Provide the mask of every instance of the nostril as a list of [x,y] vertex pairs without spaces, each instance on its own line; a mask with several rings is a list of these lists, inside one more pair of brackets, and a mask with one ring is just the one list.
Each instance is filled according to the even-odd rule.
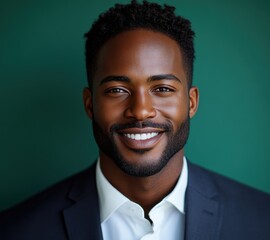
[[152,118],[156,116],[156,111],[152,104],[152,101],[149,99],[147,99],[144,97],[139,98],[141,99],[137,98],[137,99],[132,101],[127,108],[124,113],[125,117],[129,118],[133,118],[139,121],[140,121],[144,120],[148,118]]

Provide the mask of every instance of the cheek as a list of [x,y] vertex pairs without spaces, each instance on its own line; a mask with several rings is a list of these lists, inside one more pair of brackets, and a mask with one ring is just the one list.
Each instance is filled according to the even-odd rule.
[[122,118],[124,109],[123,104],[113,101],[102,96],[96,96],[94,99],[93,110],[93,114],[95,119],[99,124],[102,129],[104,129],[109,130],[112,125],[119,122]]
[[185,121],[188,115],[189,107],[189,100],[187,95],[178,93],[180,94],[171,98],[158,99],[153,102],[153,104],[157,111],[159,111],[161,115],[170,121],[175,125],[177,126],[183,122],[184,121]]

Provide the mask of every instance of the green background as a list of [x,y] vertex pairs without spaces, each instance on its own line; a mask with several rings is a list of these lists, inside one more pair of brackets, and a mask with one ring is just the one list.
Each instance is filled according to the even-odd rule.
[[[93,2],[89,0],[44,0],[40,1],[28,0],[3,0],[0,6],[0,128],[0,210],[9,207],[25,199],[62,179],[89,166],[97,156],[97,149],[92,135],[90,122],[83,111],[82,90],[86,83],[86,75],[84,65],[84,34],[99,14],[117,1],[100,0]],[[270,70],[270,5],[268,0],[247,0],[243,1],[227,0],[222,1],[212,0],[169,0],[165,3],[175,5],[178,13],[190,19],[196,32],[196,56],[194,82],[200,89],[200,104],[198,113],[192,121],[191,134],[185,154],[194,162],[264,191],[270,192],[270,145],[269,141],[270,129],[270,109],[269,104]]]

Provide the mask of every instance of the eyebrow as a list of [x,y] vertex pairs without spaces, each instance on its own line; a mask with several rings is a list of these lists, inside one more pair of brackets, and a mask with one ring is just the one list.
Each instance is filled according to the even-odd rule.
[[105,78],[101,80],[100,85],[101,85],[105,83],[114,81],[121,82],[130,82],[130,79],[128,77],[124,76],[109,76],[105,77]]
[[182,83],[182,81],[174,75],[172,74],[163,74],[159,75],[154,75],[150,77],[149,77],[147,81],[151,82],[151,81],[166,80],[174,80],[179,82]]
[[[171,80],[178,81],[176,82],[182,83],[182,81],[174,75],[172,74],[158,74],[160,75],[155,75],[151,76],[147,79],[147,83],[148,82],[163,80]],[[102,79],[99,85],[101,85],[105,83],[114,81],[119,82],[131,82],[130,78],[129,78],[125,76],[117,76],[111,75],[113,76],[108,76]]]

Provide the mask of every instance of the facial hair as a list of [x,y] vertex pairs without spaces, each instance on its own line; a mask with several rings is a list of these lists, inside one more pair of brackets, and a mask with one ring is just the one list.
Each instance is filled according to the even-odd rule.
[[[94,117],[92,121],[92,126],[95,139],[101,151],[114,161],[115,164],[124,172],[129,175],[139,177],[144,177],[151,176],[161,171],[165,167],[172,157],[184,147],[188,139],[190,126],[190,119],[189,114],[186,119],[178,128],[174,133],[173,130],[173,125],[169,122],[162,124],[155,123],[149,120],[141,122],[132,122],[125,124],[116,124],[111,127],[109,133],[105,133],[98,124],[95,120]],[[164,150],[159,159],[155,159],[155,161],[149,161],[152,163],[144,164],[137,164],[131,163],[127,160],[127,156],[123,156],[120,152],[114,140],[114,135],[118,134],[117,131],[126,129],[131,128],[143,128],[148,127],[163,129],[168,138],[167,144]],[[144,154],[147,150],[134,150],[138,155],[138,159],[140,156],[140,154]]]

